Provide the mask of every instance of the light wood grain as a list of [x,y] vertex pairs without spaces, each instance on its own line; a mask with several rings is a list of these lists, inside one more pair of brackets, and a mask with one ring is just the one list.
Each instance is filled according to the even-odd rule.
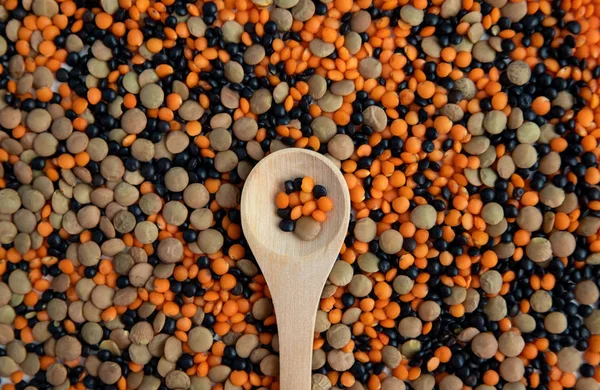
[[[285,149],[271,154],[259,162],[251,172],[244,186],[241,203],[242,225],[245,237],[265,277],[274,303],[280,344],[280,389],[285,390],[311,390],[311,365],[315,318],[321,292],[338,254],[346,234],[350,213],[350,202],[348,190],[340,170],[326,157],[317,153],[301,149]],[[324,186],[334,204],[334,209],[327,213],[327,218],[318,237],[311,241],[302,241],[292,233],[281,231],[278,226],[280,219],[276,214],[275,197],[279,191],[284,191],[284,181],[310,175],[316,183]]]

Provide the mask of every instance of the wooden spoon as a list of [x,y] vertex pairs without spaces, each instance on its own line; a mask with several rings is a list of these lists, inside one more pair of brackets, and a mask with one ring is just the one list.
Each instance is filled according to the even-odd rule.
[[[244,235],[261,269],[270,290],[275,310],[279,337],[280,369],[280,390],[311,390],[311,366],[316,312],[324,285],[338,255],[347,231],[350,214],[350,199],[346,183],[339,169],[326,157],[318,153],[302,149],[290,148],[273,153],[263,159],[253,168],[244,185],[241,202],[241,216]],[[323,185],[333,202],[333,209],[329,212],[318,237],[311,241],[302,241],[292,232],[281,231],[278,225],[281,219],[276,215],[275,197],[278,192],[284,190],[284,181],[306,176],[312,177],[316,184]]]

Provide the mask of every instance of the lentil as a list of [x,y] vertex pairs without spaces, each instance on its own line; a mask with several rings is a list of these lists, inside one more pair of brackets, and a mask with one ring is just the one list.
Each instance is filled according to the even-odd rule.
[[[598,10],[593,2],[535,2],[496,0],[426,2],[278,0],[179,2],[101,0],[95,3],[47,0],[6,1],[0,6],[0,205],[0,329],[3,389],[66,387],[237,389],[278,389],[278,337],[271,299],[239,224],[239,195],[249,171],[263,156],[285,147],[301,147],[327,154],[345,175],[354,210],[347,237],[325,287],[317,315],[312,378],[313,388],[413,389],[597,389],[598,380],[598,282],[599,174],[598,167]],[[331,203],[313,191],[279,209],[287,228],[309,238],[316,235]]]

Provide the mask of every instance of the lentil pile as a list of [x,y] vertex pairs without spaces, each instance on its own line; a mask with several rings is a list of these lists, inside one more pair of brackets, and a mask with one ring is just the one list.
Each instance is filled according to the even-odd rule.
[[284,186],[284,191],[279,192],[276,197],[277,214],[281,219],[279,226],[280,230],[287,232],[293,232],[299,238],[304,241],[308,241],[312,240],[318,236],[321,230],[322,224],[327,218],[326,213],[333,209],[333,203],[331,199],[327,197],[327,191],[325,187],[321,185],[315,184],[314,179],[308,176],[285,181]]
[[587,0],[201,0],[0,0],[0,374],[3,390],[62,389],[245,389],[278,389],[278,336],[270,293],[240,230],[239,195],[251,167],[268,153],[287,147],[308,148],[327,155],[341,168],[348,186],[354,210],[347,237],[324,291],[316,317],[312,389],[427,390],[491,389],[597,390],[600,379],[600,235],[600,171],[598,167],[600,129],[600,4]]

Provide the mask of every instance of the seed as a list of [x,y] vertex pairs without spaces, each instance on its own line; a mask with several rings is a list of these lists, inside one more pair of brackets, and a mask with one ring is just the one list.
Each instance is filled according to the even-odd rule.
[[201,327],[196,327],[189,331],[188,338],[188,344],[194,352],[205,352],[209,350],[213,343],[213,336],[211,332],[207,328]]
[[467,34],[468,37],[471,42],[475,43],[479,42],[483,35],[485,31],[484,26],[480,23],[474,23],[469,29],[468,33]]
[[401,380],[392,376],[390,376],[383,380],[381,384],[381,390],[404,390],[407,388],[406,387],[405,383]]
[[396,348],[391,346],[385,346],[382,351],[382,361],[386,366],[392,369],[397,368],[400,364],[402,360],[402,355],[400,351]]
[[573,107],[574,103],[575,103],[574,98],[568,91],[560,91],[552,102],[553,107],[554,106],[558,106],[564,108],[565,110],[569,110]]
[[524,122],[523,115],[523,111],[519,108],[515,108],[515,109],[511,111],[510,115],[508,116],[508,120],[507,124],[509,129],[516,129],[520,127]]
[[330,92],[331,91],[326,91],[322,98],[318,100],[317,104],[318,104],[321,109],[325,112],[334,112],[338,110],[342,106],[343,102],[343,98]]
[[351,31],[344,36],[344,47],[348,49],[348,50],[351,54],[355,54],[359,51],[362,44],[362,41],[360,36],[357,32]]
[[0,345],[6,345],[14,341],[14,334],[10,325],[4,324],[0,324]]
[[[440,114],[441,114],[448,117],[452,122],[458,122],[463,119],[464,115],[464,114],[462,110],[458,105],[454,104],[447,104],[440,110]],[[472,115],[470,119],[477,115]]]
[[364,218],[357,221],[355,225],[354,232],[355,237],[359,240],[363,242],[370,242],[375,238],[376,234],[376,225],[374,221],[369,218]]
[[553,254],[560,257],[567,257],[571,255],[574,251],[576,246],[575,238],[571,233],[558,231],[551,234],[549,240],[552,246]]
[[517,129],[517,138],[521,144],[533,144],[539,139],[540,135],[540,129],[535,123],[531,122],[526,122]]
[[75,338],[71,336],[64,336],[57,340],[55,348],[55,352],[57,357],[65,361],[70,361],[75,359],[80,356],[82,351],[82,347],[79,341]]
[[354,145],[351,138],[345,134],[337,134],[327,143],[328,152],[334,157],[340,160],[344,160],[350,157],[354,150]]
[[494,321],[499,321],[506,316],[507,312],[507,307],[506,302],[504,298],[500,296],[495,296],[497,297],[490,298],[487,303],[484,307],[484,312],[487,316],[489,320]]
[[8,285],[10,289],[13,293],[20,294],[24,295],[32,291],[32,285],[27,273],[19,269],[17,269],[10,274],[8,278]]
[[180,167],[174,167],[169,170],[165,175],[165,186],[171,191],[176,192],[180,192],[184,190],[187,186],[189,182],[189,178],[188,174],[186,170]]
[[310,217],[302,216],[296,221],[294,230],[294,234],[299,238],[304,241],[309,241],[313,240],[317,237],[321,230],[321,223]]
[[372,57],[368,57],[363,59],[359,62],[359,66],[358,68],[361,75],[366,79],[374,78],[373,79],[377,78],[381,75],[382,69],[382,65],[380,61]]
[[107,286],[102,285],[98,285],[93,290],[90,297],[92,302],[97,308],[102,309],[106,309],[111,306],[114,294],[114,290]]
[[519,355],[525,347],[525,343],[522,337],[517,333],[510,331],[502,334],[498,340],[499,348],[500,352],[509,357],[515,357]]
[[[331,368],[339,372],[343,372],[348,370],[351,368],[355,361],[354,355],[352,353],[348,353],[341,351],[343,350],[335,349],[328,352],[327,357],[327,361]],[[262,367],[262,361],[261,364]]]
[[576,372],[579,368],[582,362],[581,353],[572,347],[567,347],[562,349],[558,352],[557,356],[558,360],[557,364],[561,371],[568,373],[571,372]]
[[507,122],[507,117],[502,111],[494,110],[486,114],[483,123],[485,130],[492,134],[500,134],[505,129]]
[[15,239],[18,233],[16,226],[13,223],[5,221],[0,221],[0,242],[3,244],[12,244]]
[[279,373],[279,357],[275,355],[269,355],[262,359],[260,363],[260,369],[265,375],[270,376],[277,376]]
[[184,389],[189,387],[191,382],[190,381],[190,377],[182,371],[174,370],[167,374],[165,380],[165,384],[168,389],[179,389],[183,388]]
[[239,63],[234,61],[229,61],[231,62],[226,63],[224,67],[224,73],[227,79],[232,82],[237,83],[242,82],[244,76],[244,72],[243,68]]
[[231,109],[235,109],[239,107],[239,97],[240,99],[239,93],[238,93],[227,87],[225,87],[221,89],[221,101],[224,106]]
[[[475,155],[480,155],[486,151],[490,147],[490,142],[488,138],[484,136],[479,136],[471,138],[469,142],[464,145],[465,150],[470,154]],[[516,165],[516,160],[515,163]]]
[[198,246],[202,252],[209,254],[215,253],[220,250],[223,245],[224,240],[222,234],[216,230],[212,229],[208,229],[199,233],[197,240]]
[[370,106],[363,111],[363,123],[371,127],[374,131],[379,132],[383,131],[387,125],[387,116],[382,108],[375,106]]
[[550,310],[552,303],[552,297],[546,291],[542,290],[538,290],[531,296],[530,300],[531,306],[533,310],[539,313],[544,313]]
[[327,84],[325,78],[319,75],[313,75],[308,79],[309,93],[313,99],[321,99],[325,94],[327,90]]
[[564,332],[567,328],[567,320],[566,316],[562,313],[558,312],[552,312],[547,315],[544,320],[544,328],[549,332],[553,334],[559,334]]
[[404,275],[399,275],[394,279],[393,284],[394,291],[401,295],[409,293],[412,290],[414,283],[410,278]]
[[266,89],[260,89],[253,94],[250,100],[251,111],[256,114],[259,115],[264,113],[270,109],[272,104],[272,96],[270,92]]
[[[596,284],[590,280],[586,280],[578,283],[575,287],[575,300],[581,304],[588,305],[594,304],[600,296],[600,292]],[[0,296],[2,295],[0,292]]]
[[537,153],[532,145],[526,144],[519,144],[515,149],[513,153],[513,160],[515,164],[518,168],[529,168],[533,166],[536,162],[538,157]]
[[98,370],[98,376],[103,383],[108,384],[113,384],[117,382],[121,376],[121,367],[117,363],[111,362],[103,362],[100,366]]
[[565,194],[563,189],[557,187],[552,184],[548,184],[539,192],[540,201],[547,206],[555,208],[559,206],[564,202],[565,198]]
[[315,12],[315,6],[313,2],[309,0],[300,0],[292,9],[292,13],[293,19],[304,22],[312,18]]
[[204,207],[209,202],[210,196],[206,188],[203,184],[197,183],[193,183],[185,188],[183,194],[183,198],[186,205],[192,208],[198,209]]
[[188,211],[186,207],[180,202],[172,201],[165,204],[163,208],[162,213],[163,217],[167,223],[175,226],[179,226],[183,224],[187,218]]
[[463,385],[463,383],[461,379],[454,375],[449,375],[444,377],[440,383],[440,390],[455,390],[462,389]]
[[8,285],[6,283],[0,282],[0,307],[7,305],[10,301],[12,297],[12,292]]
[[479,357],[483,359],[489,359],[495,355],[498,349],[498,342],[494,336],[490,333],[480,333],[474,337],[471,343],[471,348],[474,354]]
[[184,251],[183,244],[179,240],[172,238],[167,238],[159,242],[157,251],[158,257],[165,263],[169,264],[176,263],[182,260],[184,255]]
[[416,317],[406,317],[399,322],[398,326],[398,330],[403,337],[410,338],[415,338],[421,335],[422,327],[422,322]]
[[543,221],[543,217],[540,211],[536,208],[532,206],[526,206],[520,210],[517,219],[517,223],[519,227],[527,231],[532,232],[539,230],[541,228]]
[[342,348],[350,341],[351,337],[351,333],[350,328],[343,324],[336,324],[327,330],[326,336],[328,344],[332,347],[338,349]]
[[235,349],[238,356],[242,358],[247,358],[250,356],[251,352],[258,348],[260,344],[259,339],[256,335],[250,334],[245,334],[240,337],[237,341],[235,345]]
[[193,16],[188,19],[186,23],[191,35],[195,37],[203,37],[205,34],[207,27],[202,18],[197,16]]
[[67,304],[63,301],[59,299],[53,299],[49,301],[46,309],[50,318],[55,321],[61,321],[65,319],[67,315]]
[[481,286],[484,291],[489,294],[497,294],[500,292],[502,285],[502,277],[500,273],[494,270],[490,270],[481,275],[480,280]]
[[190,217],[190,222],[196,229],[201,230],[205,230],[209,228],[212,224],[214,220],[212,212],[208,209],[198,209],[193,211]]
[[372,283],[366,276],[362,275],[355,275],[352,279],[349,285],[349,289],[350,293],[356,297],[362,298],[368,295],[372,291],[373,287]]
[[590,331],[590,333],[595,335],[600,334],[600,310],[593,310],[592,314],[584,319],[584,323],[586,328]]
[[588,236],[595,233],[600,227],[600,218],[586,217],[581,220],[576,232],[585,236]]
[[316,56],[321,58],[325,58],[332,54],[335,50],[335,46],[331,43],[325,42],[318,38],[311,40],[309,46],[310,51]]
[[411,5],[404,5],[400,10],[400,16],[402,20],[412,26],[416,26],[420,25],[423,21],[424,17],[424,13],[422,10],[418,9]]
[[511,357],[504,360],[500,365],[499,371],[502,378],[509,382],[516,382],[523,378],[524,372],[524,365],[521,359],[516,357]]
[[403,238],[401,234],[396,230],[390,229],[380,234],[379,240],[379,244],[382,251],[388,254],[392,254],[397,253],[402,249],[403,243]]
[[204,113],[204,110],[196,101],[186,100],[181,106],[178,111],[179,116],[183,119],[187,121],[195,121],[200,119]]
[[334,121],[326,117],[322,116],[314,119],[311,123],[311,127],[314,135],[318,138],[321,143],[326,143],[332,139],[336,134],[337,129]]
[[[113,300],[114,305],[120,305],[125,306],[129,305],[133,303],[137,297],[137,291],[133,288],[128,287],[123,289],[118,290],[114,295]],[[145,285],[145,282],[140,284],[139,280],[143,277],[138,273],[129,278],[134,279],[136,284],[141,285]],[[130,282],[133,286],[134,282]],[[140,270],[135,270],[137,272]]]
[[328,377],[322,374],[313,374],[311,380],[311,388],[315,390],[323,390],[330,389],[332,385],[331,386],[331,382]]
[[256,65],[261,62],[265,55],[265,50],[263,46],[256,44],[254,44],[247,49],[244,54],[244,63],[251,65]]
[[529,258],[535,262],[542,262],[548,260],[552,255],[552,250],[551,243],[547,239],[539,237],[534,237],[526,247],[526,253]]
[[287,83],[283,82],[283,83],[278,84],[275,88],[273,92],[273,98],[276,103],[282,103],[289,94],[289,86]]
[[219,205],[224,208],[234,208],[238,206],[241,197],[240,190],[232,184],[226,183],[220,187],[215,195],[215,199]]
[[546,175],[550,175],[558,172],[560,168],[561,163],[561,159],[559,154],[555,152],[551,152],[540,159],[539,168],[540,172]]
[[489,224],[494,225],[498,224],[504,217],[504,212],[502,206],[495,202],[492,202],[485,205],[482,210],[481,213],[482,218]]
[[222,30],[223,38],[225,42],[234,43],[240,43],[242,32],[243,34],[243,27],[236,21],[231,20],[223,23]]
[[473,51],[473,57],[478,61],[484,63],[493,62],[496,57],[496,51],[491,47],[487,41],[480,41],[474,44]]
[[521,332],[526,333],[530,333],[534,331],[536,327],[536,323],[534,318],[528,314],[520,314],[513,318],[513,322],[514,326],[518,328]]
[[525,3],[521,1],[522,2],[509,2],[501,8],[501,15],[510,19],[514,23],[519,22],[527,13],[527,7]]
[[427,230],[432,228],[436,224],[437,213],[435,209],[430,205],[418,205],[410,214],[410,219],[413,224],[418,228]]
[[411,386],[416,390],[431,390],[434,388],[435,384],[435,380],[433,376],[428,374],[424,374],[426,375],[422,375],[417,379],[411,382]]
[[283,32],[289,31],[291,29],[294,18],[291,12],[285,9],[281,8],[277,8],[272,11],[270,15],[270,19],[276,24],[278,31]]
[[329,276],[329,281],[337,286],[345,286],[349,284],[352,279],[353,273],[352,267],[347,263],[342,261],[338,261],[334,263],[334,265]]
[[520,86],[526,84],[529,80],[531,76],[531,71],[528,64],[523,61],[512,61],[507,68],[507,76],[510,81],[514,84]]
[[92,345],[97,344],[102,340],[103,334],[103,330],[101,326],[95,323],[89,322],[84,324],[81,331],[82,337],[87,343]]
[[7,356],[3,356],[1,357],[0,358],[0,376],[3,377],[10,377],[11,375],[19,370],[18,364],[14,362],[14,360]]
[[0,213],[7,214],[13,214],[19,210],[21,203],[21,199],[16,191],[9,189],[2,189],[0,192]]
[[418,314],[422,321],[430,322],[434,321],[439,318],[441,312],[441,308],[436,302],[432,301],[424,301],[419,307]]

